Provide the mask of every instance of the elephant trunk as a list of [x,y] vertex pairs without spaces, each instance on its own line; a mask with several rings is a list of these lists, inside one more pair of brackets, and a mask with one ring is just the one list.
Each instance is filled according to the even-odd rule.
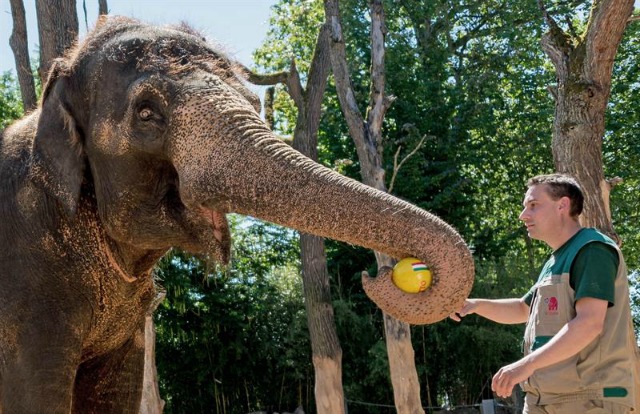
[[363,277],[364,290],[382,310],[402,321],[414,324],[425,324],[440,321],[461,307],[472,286],[474,275],[474,264],[469,250],[459,234],[441,219],[404,201],[341,175],[310,160],[274,136],[254,111],[250,109],[227,112],[213,111],[218,115],[208,123],[202,122],[188,135],[191,146],[197,144],[199,151],[181,152],[181,144],[174,147],[174,163],[180,178],[181,196],[187,206],[200,206],[221,212],[237,212],[305,232],[369,248],[399,259],[411,256],[421,259],[430,266],[434,279],[430,290],[416,294],[403,292],[392,283],[390,269],[384,267],[376,279]]

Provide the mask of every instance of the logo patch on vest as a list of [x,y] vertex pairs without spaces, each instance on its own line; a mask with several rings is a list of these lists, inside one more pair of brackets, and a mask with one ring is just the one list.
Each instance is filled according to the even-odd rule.
[[558,301],[556,297],[553,296],[551,297],[544,298],[544,302],[546,305],[545,315],[558,315]]

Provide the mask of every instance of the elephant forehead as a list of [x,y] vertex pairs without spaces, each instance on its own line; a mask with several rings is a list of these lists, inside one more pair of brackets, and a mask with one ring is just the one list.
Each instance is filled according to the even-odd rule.
[[113,62],[128,64],[140,71],[146,71],[153,72],[162,71],[174,74],[180,74],[192,71],[198,68],[209,68],[210,70],[225,71],[231,70],[231,64],[228,59],[194,37],[174,31],[169,33],[156,33],[152,31],[137,31],[111,40],[104,46],[103,53],[108,61]]

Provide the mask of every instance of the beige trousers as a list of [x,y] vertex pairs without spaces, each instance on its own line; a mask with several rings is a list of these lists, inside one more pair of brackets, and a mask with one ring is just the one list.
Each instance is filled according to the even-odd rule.
[[523,414],[627,414],[631,413],[631,409],[623,405],[601,400],[585,400],[568,402],[553,404],[542,406],[536,405],[533,401],[535,398],[525,398],[525,404]]

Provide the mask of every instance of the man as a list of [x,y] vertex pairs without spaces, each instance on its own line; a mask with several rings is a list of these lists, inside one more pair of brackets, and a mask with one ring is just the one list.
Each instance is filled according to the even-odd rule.
[[459,322],[461,317],[474,313],[503,324],[526,323],[523,358],[500,369],[492,379],[492,388],[499,397],[508,397],[518,382],[526,393],[524,414],[557,413],[567,414],[590,413],[630,413],[635,407],[634,383],[637,379],[637,347],[632,325],[626,267],[621,252],[611,239],[594,229],[581,227],[578,218],[582,211],[584,198],[580,186],[573,178],[562,174],[541,175],[530,179],[519,218],[523,221],[531,238],[543,241],[552,248],[553,252],[541,271],[538,281],[522,299],[468,299],[458,313],[450,317]]

